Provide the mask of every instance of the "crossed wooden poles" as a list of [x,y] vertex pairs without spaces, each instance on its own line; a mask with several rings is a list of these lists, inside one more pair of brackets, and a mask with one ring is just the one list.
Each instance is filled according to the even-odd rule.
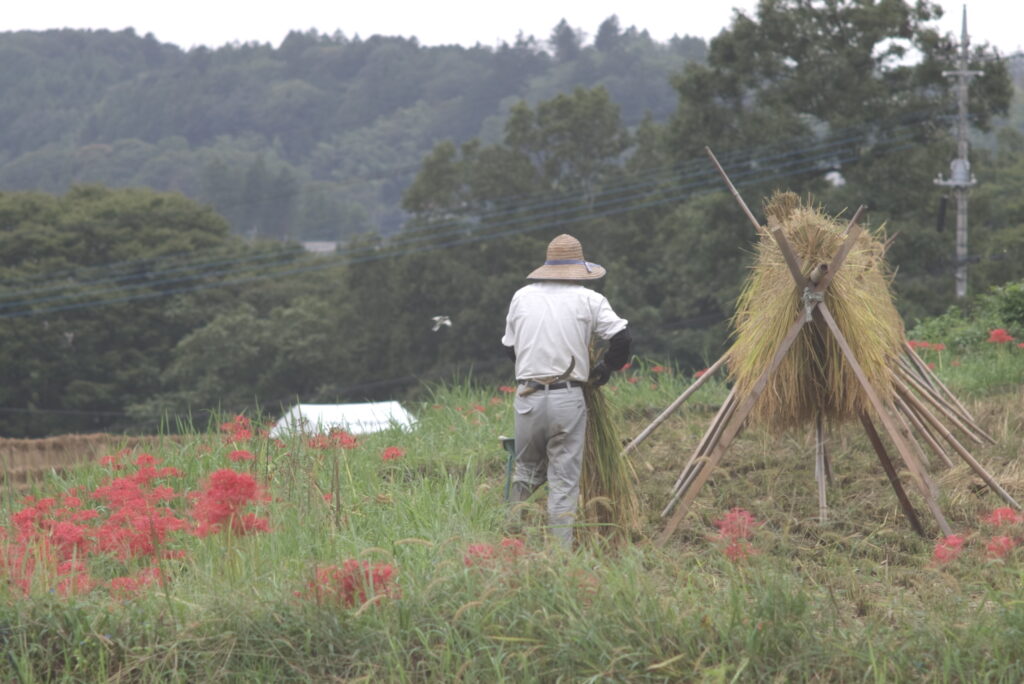
[[[910,429],[915,428],[934,452],[948,464],[953,464],[938,442],[942,439],[1008,504],[1018,510],[1022,507],[1006,493],[935,416],[937,412],[978,443],[995,441],[977,425],[966,410],[917,357],[911,348],[893,371],[894,396],[888,403],[883,401],[869,381],[825,301],[825,293],[862,232],[859,222],[865,207],[861,205],[850,220],[844,241],[830,263],[817,265],[808,277],[780,226],[768,231],[779,247],[801,296],[803,305],[762,375],[758,378],[747,396],[739,397],[733,387],[676,482],[671,499],[661,516],[672,514],[656,541],[662,545],[668,540],[742,428],[755,405],[805,325],[813,323],[832,335],[906,468],[911,479],[944,536],[953,533],[937,502],[938,489],[925,468],[927,456]],[[871,417],[863,410],[858,416],[912,528],[923,537],[924,531]],[[824,423],[821,413],[816,418],[816,478],[818,487],[820,519],[827,519],[825,488],[832,475],[825,448]],[[632,451],[726,362],[724,355],[625,447],[624,454]],[[709,148],[705,150],[738,203],[759,233],[763,231]],[[911,388],[925,398],[919,400]]]

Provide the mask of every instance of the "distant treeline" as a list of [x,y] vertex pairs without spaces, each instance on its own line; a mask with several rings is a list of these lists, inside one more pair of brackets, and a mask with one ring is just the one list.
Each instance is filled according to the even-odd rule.
[[249,236],[302,240],[339,240],[367,232],[394,233],[405,219],[399,200],[425,154],[440,140],[499,139],[509,108],[521,99],[533,103],[577,87],[605,86],[627,122],[638,123],[645,115],[667,120],[677,101],[669,79],[689,62],[706,58],[705,41],[687,36],[659,44],[637,28],[621,28],[613,16],[598,26],[593,43],[583,45],[584,33],[562,22],[541,40],[529,37],[495,47],[420,46],[415,38],[291,32],[277,48],[268,44],[229,45],[213,50],[201,47],[185,51],[128,29],[120,32],[70,30],[0,33],[0,189],[64,193],[76,182],[177,191],[217,208],[236,232]]
[[[761,3],[755,16],[738,18],[667,82],[673,104],[660,120],[621,102],[610,77],[592,87],[557,89],[587,63],[643,82],[644,72],[628,55],[679,59],[687,38],[662,46],[606,22],[594,45],[585,47],[566,25],[555,31],[550,54],[528,40],[498,49],[422,48],[407,40],[294,34],[279,48],[245,46],[184,53],[129,34],[65,34],[139,48],[94,76],[138,69],[72,118],[82,122],[63,143],[86,169],[134,148],[139,156],[124,168],[196,174],[235,193],[252,190],[234,204],[198,203],[178,193],[79,185],[68,191],[0,193],[0,435],[24,436],[99,430],[154,430],[162,420],[211,420],[210,411],[274,411],[298,399],[315,403],[423,395],[426,383],[470,375],[479,382],[508,383],[513,368],[498,345],[510,296],[542,259],[547,241],[563,231],[581,238],[587,257],[607,267],[608,277],[597,284],[632,326],[638,355],[691,370],[719,358],[756,239],[754,230],[707,160],[705,145],[714,150],[756,216],[775,190],[791,190],[838,214],[867,204],[866,228],[887,234],[897,305],[907,323],[945,311],[954,301],[954,222],[937,220],[945,189],[933,183],[955,155],[955,85],[942,73],[955,64],[956,44],[934,30],[934,8],[928,3]],[[302,142],[301,135],[332,120],[371,121],[366,109],[388,94],[403,115],[427,112],[426,98],[405,91],[448,77],[449,106],[472,93],[460,83],[487,84],[490,72],[454,77],[469,56],[491,66],[518,59],[540,71],[518,83],[534,95],[542,82],[553,91],[535,100],[494,95],[497,113],[476,119],[477,135],[433,137],[449,120],[425,117],[439,128],[397,156],[408,165],[409,181],[376,167],[396,195],[390,210],[403,221],[399,230],[358,235],[330,256],[312,256],[258,223],[240,224],[233,211],[252,221],[287,220],[259,202],[279,197],[253,178],[284,188],[291,159],[315,160],[330,142]],[[985,73],[971,82],[972,170],[979,182],[970,192],[969,292],[1024,278],[1024,132],[1009,62],[980,47],[969,64]],[[302,93],[312,88],[336,104],[293,113],[302,124],[267,146],[268,130],[246,137],[225,133],[226,120],[261,121],[272,112],[262,100],[235,108],[232,95],[273,94],[273,83]],[[353,100],[328,88],[332,72],[318,58],[339,68],[363,54],[353,73],[370,69],[378,50],[438,60],[414,82],[394,91],[386,70],[344,88],[377,88]],[[71,92],[26,89],[26,97],[67,97],[69,104],[48,114],[67,117],[89,74],[69,62],[60,76]],[[153,135],[157,142],[122,139],[102,112],[121,112],[131,136]],[[189,137],[161,138],[180,102]],[[182,73],[175,97],[144,85]],[[425,131],[385,116],[394,135]],[[35,150],[6,162],[5,174],[44,152]],[[64,157],[39,167],[52,176],[66,173]],[[32,43],[65,33],[8,35]],[[449,315],[453,326],[430,330],[435,315]],[[912,45],[921,58],[911,63],[903,58]],[[291,74],[281,81],[251,73]],[[356,161],[334,156],[331,168]],[[344,181],[327,182],[334,198]],[[366,147],[369,157],[392,147]],[[340,237],[314,231],[297,237]],[[212,109],[189,110],[192,100]]]

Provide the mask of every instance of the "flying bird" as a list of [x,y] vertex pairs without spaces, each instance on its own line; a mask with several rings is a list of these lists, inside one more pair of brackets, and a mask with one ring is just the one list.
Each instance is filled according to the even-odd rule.
[[452,324],[449,316],[440,315],[432,317],[433,324],[432,331],[436,332],[443,326],[451,327]]

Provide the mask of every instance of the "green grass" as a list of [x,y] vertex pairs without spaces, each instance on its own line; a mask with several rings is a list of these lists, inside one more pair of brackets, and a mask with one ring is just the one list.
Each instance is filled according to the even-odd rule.
[[[0,681],[410,681],[1019,681],[1024,675],[1024,559],[1017,551],[999,562],[985,558],[986,530],[978,518],[1001,504],[962,466],[936,473],[947,518],[968,540],[963,556],[944,566],[930,562],[937,531],[917,496],[910,492],[931,538],[916,537],[902,517],[891,489],[860,430],[848,425],[831,431],[830,454],[837,479],[830,488],[831,521],[818,523],[810,429],[777,439],[749,430],[735,444],[669,545],[661,548],[646,540],[612,553],[585,549],[570,554],[548,544],[539,526],[524,530],[525,556],[469,567],[463,561],[470,543],[499,545],[503,537],[505,457],[497,438],[512,431],[511,399],[496,390],[465,384],[435,388],[426,403],[410,407],[419,418],[416,430],[364,436],[355,450],[313,450],[297,439],[279,447],[265,440],[253,442],[254,462],[233,465],[219,433],[190,433],[151,452],[184,472],[179,488],[194,489],[217,467],[248,469],[269,485],[271,532],[247,537],[176,538],[186,558],[163,561],[171,582],[127,600],[113,600],[104,589],[68,599],[41,589],[24,598],[0,583]],[[645,534],[654,537],[669,489],[727,390],[713,380],[646,441],[636,453]],[[955,391],[966,392],[970,408],[1000,443],[973,453],[1016,496],[1024,495],[1024,476],[1018,462],[1022,391],[1003,382],[986,392],[969,384],[993,364],[987,349],[939,372]],[[301,596],[318,565],[340,564],[348,558],[393,565],[400,594],[359,606],[322,605]],[[607,396],[624,414],[623,436],[636,435],[680,393],[690,381],[675,369],[658,372],[641,363],[609,383]],[[763,523],[751,539],[757,554],[740,563],[730,562],[715,539],[714,521],[736,505],[749,510]],[[110,473],[98,466],[87,466],[36,485],[37,496],[100,484]],[[17,496],[0,495],[0,525],[20,506]],[[1007,360],[1000,377],[1024,370],[1024,354]],[[397,462],[379,459],[388,445],[406,450]],[[123,570],[113,560],[94,570],[112,577]]]

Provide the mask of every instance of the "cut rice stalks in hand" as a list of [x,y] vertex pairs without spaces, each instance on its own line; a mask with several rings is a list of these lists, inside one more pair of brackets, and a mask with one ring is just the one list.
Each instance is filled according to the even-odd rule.
[[630,542],[640,527],[639,503],[636,473],[625,454],[617,421],[618,417],[601,388],[587,384],[583,389],[587,410],[586,437],[581,471],[580,490],[581,503],[576,535],[579,542],[614,546]]

